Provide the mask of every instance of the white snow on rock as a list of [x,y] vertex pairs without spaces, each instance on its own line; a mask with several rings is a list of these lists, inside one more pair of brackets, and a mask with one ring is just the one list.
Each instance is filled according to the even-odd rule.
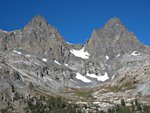
[[134,52],[133,51],[131,55],[133,56],[137,56],[141,54],[140,53],[136,51],[135,51]]
[[86,76],[88,76],[92,78],[95,78],[99,81],[105,81],[109,79],[108,75],[105,71],[105,74],[102,76],[98,76],[94,74],[87,73]]
[[100,104],[102,102],[93,102],[93,104]]
[[101,81],[105,81],[109,79],[107,72],[105,72],[105,74],[101,77]]
[[7,31],[3,31],[6,33],[7,33]]
[[47,59],[45,58],[43,58],[42,61],[47,62]]
[[69,51],[77,57],[79,57],[83,59],[88,59],[90,55],[87,51],[85,53],[84,48],[84,47],[80,50],[76,50],[72,49]]
[[116,58],[120,56],[120,55],[119,53],[116,57]]
[[109,58],[109,56],[105,56],[106,58],[107,61]]
[[61,65],[58,61],[54,60],[55,63],[59,65]]
[[76,102],[76,104],[83,104],[88,105],[88,103],[83,101],[78,101],[80,102]]
[[92,81],[88,79],[84,76],[77,72],[76,77],[76,79],[80,80],[86,83],[90,83]]
[[115,77],[115,76],[114,74],[111,79],[112,81]]
[[96,78],[98,81],[99,76],[98,76],[94,74],[87,73],[86,76],[88,76],[92,78]]
[[63,64],[66,66],[68,66],[68,64]]
[[21,52],[14,50],[13,51],[13,52],[18,54],[21,55]]
[[29,57],[32,56],[28,54],[24,56]]

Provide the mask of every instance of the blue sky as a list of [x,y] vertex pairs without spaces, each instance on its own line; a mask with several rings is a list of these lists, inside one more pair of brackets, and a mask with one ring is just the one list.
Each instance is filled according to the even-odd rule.
[[0,29],[7,30],[5,31],[10,31],[23,28],[32,18],[38,14],[39,14],[45,18],[48,22],[50,24],[56,28],[58,29],[58,30],[62,35],[66,41],[76,44],[79,43],[85,43],[87,39],[91,37],[91,34],[94,29],[97,29],[102,28],[109,19],[115,17],[119,17],[123,23],[130,31],[134,33],[141,42],[150,46],[150,0],[0,0]]

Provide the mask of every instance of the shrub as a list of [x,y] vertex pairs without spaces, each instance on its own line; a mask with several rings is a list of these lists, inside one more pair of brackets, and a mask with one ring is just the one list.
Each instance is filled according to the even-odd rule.
[[11,84],[12,92],[15,92],[13,84],[12,86]]
[[32,82],[30,82],[28,87],[30,88],[28,89],[32,89],[33,87],[33,86]]

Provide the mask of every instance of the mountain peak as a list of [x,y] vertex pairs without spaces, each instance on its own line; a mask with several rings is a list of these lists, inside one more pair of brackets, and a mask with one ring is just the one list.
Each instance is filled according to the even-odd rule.
[[117,23],[121,23],[120,19],[117,17],[115,17],[111,19],[106,23],[112,24]]
[[113,28],[111,27],[115,28],[113,27],[118,28],[120,29],[121,28],[125,28],[126,30],[126,28],[123,24],[119,18],[115,17],[111,19],[107,22],[106,23],[105,28]]
[[33,17],[31,21],[27,24],[28,25],[24,27],[24,30],[30,31],[35,30],[42,30],[39,32],[45,31],[43,32],[47,32],[47,33],[51,31],[52,32],[57,30],[52,26],[49,24],[48,23],[45,19],[45,18],[38,14],[37,16]]
[[30,26],[33,25],[38,25],[38,26],[42,24],[42,23],[47,24],[48,24],[46,20],[45,21],[44,17],[42,17],[39,13],[37,16],[33,17],[31,21],[30,21],[28,25]]
[[44,17],[42,17],[39,13],[37,16],[33,17],[33,20],[44,20],[45,21]]
[[120,54],[130,53],[134,51],[136,51],[148,53],[148,51],[146,49],[145,45],[141,44],[129,30],[124,26],[120,20],[120,19],[115,17],[115,18],[110,19],[102,29],[95,30],[92,34],[92,35],[88,42],[85,46],[85,50],[86,50],[95,57],[106,56],[106,54],[111,57],[115,57],[116,55],[122,53]]

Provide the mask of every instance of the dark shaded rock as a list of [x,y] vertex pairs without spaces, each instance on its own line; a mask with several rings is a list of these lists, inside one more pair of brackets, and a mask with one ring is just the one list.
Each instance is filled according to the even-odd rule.
[[79,50],[83,48],[84,45],[82,44],[69,44],[68,42],[68,46],[69,45],[71,49]]

